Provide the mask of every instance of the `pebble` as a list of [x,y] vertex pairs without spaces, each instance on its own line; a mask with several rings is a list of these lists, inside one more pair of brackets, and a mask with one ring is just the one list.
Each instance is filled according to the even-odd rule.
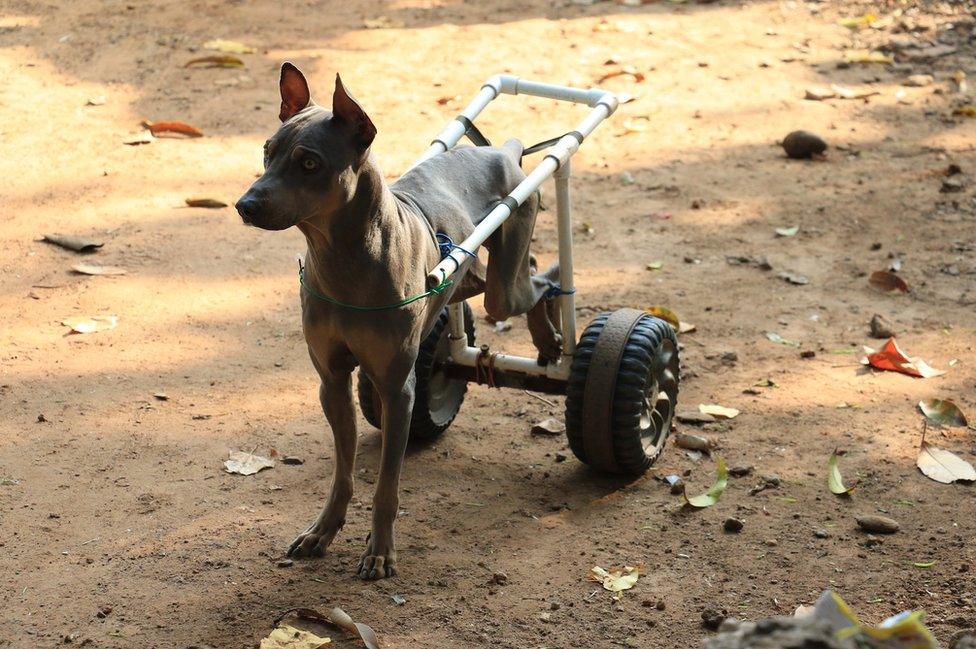
[[564,453],[556,452],[555,455],[555,461],[558,463],[564,462],[568,459],[566,455]]
[[499,585],[505,585],[508,581],[508,577],[506,573],[501,571],[494,572],[489,582]]
[[787,156],[793,159],[806,159],[825,152],[828,146],[825,140],[814,134],[803,130],[798,130],[790,133],[783,139],[782,146]]
[[825,529],[820,528],[822,529],[818,529],[814,532],[814,536],[818,538],[825,539],[829,537],[829,532]]
[[865,532],[883,534],[893,534],[899,531],[900,527],[899,523],[893,519],[887,517],[876,515],[857,516],[856,521],[859,527]]
[[951,177],[943,179],[940,192],[945,193],[951,193],[963,191],[965,187],[963,181],[956,177]]
[[763,481],[769,485],[774,486],[779,486],[781,483],[781,478],[776,474],[770,474],[768,475],[762,476]]
[[893,324],[880,314],[874,314],[869,324],[870,330],[870,334],[873,338],[882,339],[890,338],[895,336],[894,328]]
[[725,520],[723,524],[723,528],[726,532],[731,533],[738,533],[743,529],[744,525],[744,521],[733,517],[730,517]]
[[96,614],[97,618],[104,618],[108,616],[112,612],[113,608],[107,605],[99,608]]
[[725,610],[709,607],[702,612],[701,617],[705,628],[714,631],[718,629],[727,617],[726,611]]
[[749,475],[753,472],[754,467],[750,465],[737,465],[729,468],[729,474],[736,477],[741,477]]
[[289,559],[282,559],[276,562],[277,567],[289,567],[293,565],[293,560]]

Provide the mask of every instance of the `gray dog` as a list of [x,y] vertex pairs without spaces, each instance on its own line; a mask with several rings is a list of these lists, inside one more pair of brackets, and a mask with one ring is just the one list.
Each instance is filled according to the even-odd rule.
[[295,558],[321,556],[344,523],[353,488],[357,435],[350,373],[358,365],[376,389],[381,402],[382,451],[372,510],[372,530],[356,573],[366,580],[397,574],[393,528],[398,509],[398,483],[407,441],[415,389],[414,366],[419,346],[448,301],[455,302],[484,292],[486,313],[496,321],[527,312],[530,331],[541,361],[555,360],[561,352],[562,339],[545,295],[558,284],[558,266],[536,276],[528,249],[538,207],[537,194],[520,206],[485,244],[489,254],[487,267],[474,258],[450,289],[395,309],[365,310],[375,306],[392,306],[426,291],[426,274],[440,261],[437,233],[461,243],[480,219],[525,177],[520,167],[522,144],[513,140],[500,147],[464,147],[431,157],[388,186],[369,150],[377,131],[369,117],[336,77],[331,113],[312,102],[306,78],[293,64],[282,65],[280,81],[282,127],[265,143],[264,173],[235,204],[244,222],[267,230],[283,230],[296,225],[308,240],[301,297],[303,327],[312,362],[321,379],[320,401],[335,438],[336,464],[330,497],[317,519],[292,542],[287,554]]

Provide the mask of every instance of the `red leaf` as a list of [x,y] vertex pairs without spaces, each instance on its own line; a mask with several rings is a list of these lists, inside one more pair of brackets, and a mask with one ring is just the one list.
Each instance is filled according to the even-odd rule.
[[177,121],[167,121],[149,122],[147,121],[142,124],[151,132],[153,136],[157,136],[161,133],[167,132],[180,134],[195,138],[205,135],[200,129],[186,123]]
[[898,346],[894,338],[890,338],[879,351],[870,353],[864,361],[871,366],[877,369],[893,371],[920,378],[928,378],[941,375],[946,372],[930,367],[923,359],[907,357]]

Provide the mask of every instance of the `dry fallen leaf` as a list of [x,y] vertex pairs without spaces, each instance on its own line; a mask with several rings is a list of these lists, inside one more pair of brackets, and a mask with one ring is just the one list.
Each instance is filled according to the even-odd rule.
[[227,207],[227,204],[216,199],[208,198],[188,198],[184,200],[188,207],[213,208],[220,208]]
[[890,338],[879,351],[875,351],[870,348],[864,347],[868,354],[861,362],[877,369],[899,372],[908,375],[921,378],[929,378],[945,374],[945,371],[934,369],[921,359],[907,357],[898,346],[894,338]]
[[734,408],[730,408],[712,404],[699,404],[699,410],[702,414],[709,415],[718,419],[730,419],[735,417],[741,412]]
[[619,599],[621,591],[630,589],[637,583],[640,571],[640,566],[634,566],[612,567],[608,570],[595,566],[589,570],[588,580],[602,584],[603,588],[614,593],[614,599]]
[[244,66],[244,61],[234,55],[211,55],[192,59],[185,64],[184,68],[196,67],[213,68],[235,68]]
[[869,278],[869,284],[876,289],[887,292],[898,291],[905,293],[909,291],[908,285],[901,277],[890,271],[881,270],[873,272]]
[[266,468],[272,468],[276,465],[273,460],[249,453],[241,451],[231,451],[229,454],[229,459],[224,462],[225,470],[229,473],[234,473],[242,475],[253,475]]
[[85,264],[82,263],[72,266],[72,271],[80,274],[91,275],[124,275],[127,271],[123,268],[116,266]]
[[828,475],[827,479],[830,492],[836,495],[848,495],[855,489],[856,482],[849,487],[845,486],[838,466],[839,457],[835,451],[830,457],[828,461]]
[[118,317],[113,315],[108,316],[74,317],[63,319],[62,324],[71,328],[72,332],[83,334],[99,332],[114,329],[117,325]]
[[374,631],[366,624],[354,622],[348,614],[338,607],[334,607],[327,615],[308,608],[295,608],[287,610],[278,615],[274,623],[278,624],[285,618],[290,616],[334,626],[344,630],[358,637],[368,649],[380,649],[378,640]]
[[142,124],[153,136],[157,136],[161,133],[172,133],[184,135],[193,138],[201,137],[205,134],[201,130],[189,124],[183,122],[182,121],[161,121],[155,122],[143,121]]
[[645,79],[645,75],[634,68],[630,66],[621,66],[620,68],[608,72],[599,77],[596,82],[598,84],[610,79],[618,76],[629,75],[633,77],[636,82],[640,82]]
[[715,440],[698,435],[677,432],[672,435],[674,442],[678,447],[690,450],[699,451],[706,453],[711,453],[718,445]]
[[554,418],[548,418],[534,425],[533,425],[530,432],[534,435],[560,435],[566,432],[566,428],[564,423]]
[[143,130],[129,135],[123,140],[123,144],[134,146],[149,144],[153,142],[155,138],[151,132],[147,130]]
[[951,426],[964,427],[968,426],[968,422],[965,416],[956,404],[951,400],[930,399],[920,401],[918,407],[928,420],[933,422],[938,426]]
[[215,39],[204,43],[202,46],[205,49],[230,53],[241,54],[247,54],[256,52],[255,48],[251,47],[239,42],[235,41],[219,39]]
[[649,121],[648,119],[627,118],[622,122],[622,126],[624,129],[624,134],[641,132],[646,131]]
[[956,481],[976,481],[976,469],[968,462],[948,451],[928,444],[925,439],[924,428],[919,454],[916,462],[918,467],[924,475],[940,483],[950,484]]
[[54,244],[73,251],[86,253],[93,252],[104,245],[103,243],[76,236],[57,234],[44,234],[43,241]]
[[260,641],[259,649],[318,649],[331,643],[331,639],[327,637],[321,637],[307,630],[299,629],[287,624],[282,624],[277,627],[265,638]]

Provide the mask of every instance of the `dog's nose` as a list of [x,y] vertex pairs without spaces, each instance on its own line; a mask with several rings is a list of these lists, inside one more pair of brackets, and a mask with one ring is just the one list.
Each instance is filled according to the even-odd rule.
[[244,223],[251,223],[253,219],[257,214],[259,207],[259,203],[254,197],[244,196],[237,202],[235,206]]

